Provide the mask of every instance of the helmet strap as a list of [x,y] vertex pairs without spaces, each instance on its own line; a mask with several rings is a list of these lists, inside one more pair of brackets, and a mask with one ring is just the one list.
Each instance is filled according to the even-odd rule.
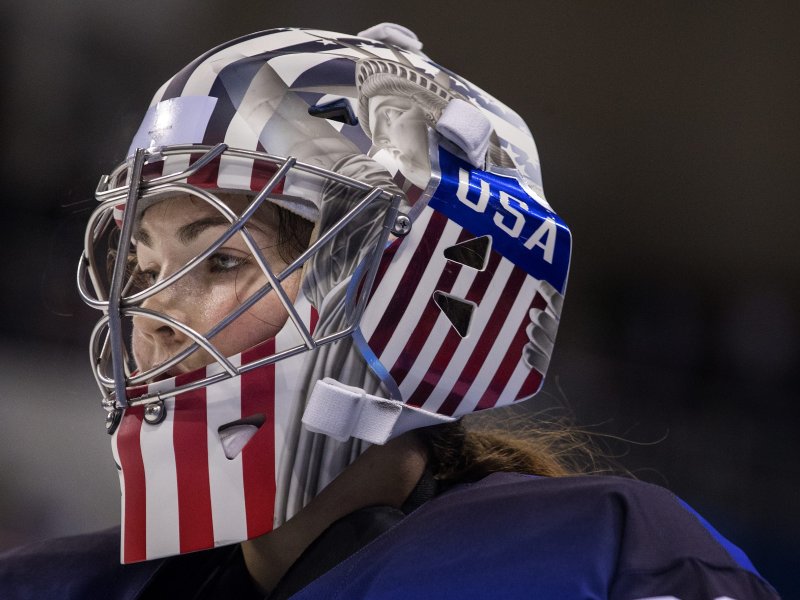
[[360,388],[346,385],[331,378],[327,377],[316,382],[307,404],[302,420],[305,427],[312,432],[322,433],[342,442],[352,437],[380,445],[401,434],[412,429],[455,421],[456,418],[434,413],[393,400],[369,394]]

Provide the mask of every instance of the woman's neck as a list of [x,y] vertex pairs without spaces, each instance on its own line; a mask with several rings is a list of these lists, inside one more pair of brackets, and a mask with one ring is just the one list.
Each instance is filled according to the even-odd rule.
[[378,505],[400,508],[423,474],[427,461],[427,453],[423,444],[414,432],[408,432],[382,446],[372,446],[361,455],[303,509],[283,525],[264,536],[242,543],[243,555],[248,571],[262,592],[266,593],[272,590],[305,549],[335,521],[361,508]]

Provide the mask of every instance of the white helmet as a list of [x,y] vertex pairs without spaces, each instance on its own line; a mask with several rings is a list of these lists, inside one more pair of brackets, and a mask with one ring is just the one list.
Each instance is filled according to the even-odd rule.
[[[101,181],[96,195],[101,204],[90,219],[77,282],[85,301],[104,313],[91,336],[91,363],[102,394],[122,489],[124,563],[236,543],[268,532],[296,513],[371,443],[382,443],[402,432],[530,398],[540,388],[553,345],[567,279],[571,242],[569,230],[544,200],[535,143],[521,118],[487,93],[421,55],[415,36],[401,27],[379,26],[359,37],[307,29],[278,29],[249,35],[206,52],[166,82],[156,94],[124,162]],[[128,264],[139,220],[148,208],[174,194],[187,194],[231,224],[208,248],[171,273],[139,285]],[[194,330],[181,316],[143,305],[173,287],[235,235],[248,247],[264,283],[209,331]],[[314,224],[309,247],[275,271],[253,238],[250,219],[267,202]],[[269,293],[289,315],[277,334],[229,357],[216,345],[219,335]],[[132,319],[151,320],[186,340],[175,355],[146,368],[132,364],[129,342]],[[175,368],[194,354],[208,356],[208,365],[177,375]],[[284,288],[288,278],[302,276],[295,300]],[[233,210],[225,194],[247,197],[243,210]]]

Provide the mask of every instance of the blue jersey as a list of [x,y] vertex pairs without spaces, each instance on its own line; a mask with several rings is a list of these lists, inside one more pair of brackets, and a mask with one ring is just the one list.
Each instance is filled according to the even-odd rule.
[[726,540],[683,503],[663,488],[631,480],[609,477],[544,478],[498,472],[473,485],[460,486],[428,502],[391,529],[294,596],[297,600],[350,600],[356,598],[388,600],[416,598],[581,599],[633,600],[650,598],[692,600],[779,598],[777,594],[758,574],[743,552]]
[[[776,599],[779,595],[761,578],[745,555],[678,499],[663,488],[628,479],[596,476],[549,478],[499,472],[473,484],[459,485],[429,500],[407,516],[392,517],[365,541],[338,552],[345,544],[340,531],[353,528],[354,520],[333,531],[295,566],[314,575],[292,598],[298,600],[407,600],[413,598],[495,599],[714,600]],[[247,597],[248,578],[239,553],[226,548],[125,566],[118,565],[119,544],[116,531],[46,543],[8,554],[0,560],[0,598],[100,598],[111,599]],[[321,575],[316,567],[322,551],[333,566]]]

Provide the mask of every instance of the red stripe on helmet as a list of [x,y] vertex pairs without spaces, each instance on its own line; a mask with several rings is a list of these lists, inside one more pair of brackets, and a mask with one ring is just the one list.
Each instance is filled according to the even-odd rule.
[[381,259],[369,297],[370,301],[378,287],[390,265],[402,241],[402,238],[397,238],[385,249],[381,257]]
[[[495,271],[500,261],[500,255],[496,252],[491,252],[489,261],[485,270],[477,274],[465,296],[467,300],[480,304],[483,297],[494,277]],[[441,369],[436,374],[428,373],[424,381],[433,382],[432,386],[426,384],[416,390],[408,402],[415,406],[422,406],[439,380],[446,365],[439,365]],[[415,347],[403,349],[409,360],[413,363],[430,333],[433,324],[428,327],[426,323],[425,327],[418,327],[412,337],[416,338],[419,332],[419,343]],[[451,328],[448,333],[444,343],[449,349],[460,340],[460,336]],[[440,308],[431,300],[426,308],[426,317],[429,312],[434,322],[439,317]],[[436,361],[443,352],[440,348],[431,366],[433,369]],[[448,361],[452,353],[444,355]],[[437,287],[442,291],[449,291],[450,287],[446,289]],[[459,242],[463,240],[459,237]],[[407,368],[411,368],[410,364]]]
[[[208,454],[206,388],[200,388],[175,396],[173,439],[176,466],[179,516],[180,551],[184,553],[209,548],[214,546]],[[205,369],[199,369],[191,373],[176,377],[176,387],[196,381],[205,377]]]
[[462,339],[455,329],[450,328],[436,355],[430,365],[423,379],[419,384],[407,402],[410,405],[419,407],[426,401],[439,382],[443,373]]
[[147,181],[159,177],[163,174],[164,160],[157,160],[157,161],[146,163],[142,166],[142,173],[141,171],[142,180]]
[[146,483],[144,466],[140,443],[140,434],[143,418],[143,406],[126,408],[116,436],[117,451],[121,465],[124,488],[124,546],[122,550],[123,562],[130,563],[146,560]]
[[438,242],[448,221],[447,217],[438,211],[434,211],[411,260],[408,267],[403,274],[392,299],[382,316],[372,336],[369,340],[369,344],[375,355],[380,356],[396,330],[397,324],[411,299],[416,288],[416,284],[421,274],[418,266],[428,264],[430,255]]
[[317,310],[314,306],[310,306],[310,314],[309,333],[313,335],[315,331],[317,324],[319,320],[319,314]]
[[[203,188],[216,188],[221,156],[218,156],[201,168],[190,175],[186,180],[188,184]],[[205,154],[199,153],[193,153],[190,158],[190,164],[193,164]]]
[[[241,410],[242,418],[263,413],[265,422],[242,450],[242,465],[248,537],[251,538],[272,531],[276,490],[275,473],[275,442],[274,435],[275,413],[275,364],[271,364],[243,373],[241,380]],[[259,358],[250,351],[242,353],[242,363],[246,364]],[[265,355],[275,354],[275,339],[267,341]]]
[[466,294],[465,299],[475,303],[476,305],[480,304],[490,284],[494,279],[496,271],[500,263],[501,255],[497,252],[493,251],[489,253],[489,258],[485,270],[477,274],[475,279]]
[[[218,181],[222,155],[220,155],[187,178],[186,183],[202,188],[211,189],[220,188]],[[264,188],[278,170],[277,166],[273,163],[261,160],[254,160],[252,165],[250,179],[250,190],[259,191]],[[284,182],[282,179],[271,192],[279,194],[283,192]],[[190,157],[190,164],[193,164],[205,154],[201,153],[193,153]]]
[[[489,385],[479,401],[475,410],[481,410],[494,407],[504,390],[511,376],[522,357],[525,344],[529,341],[526,330],[526,326],[529,321],[526,311],[522,321],[517,328],[514,337]],[[517,394],[517,398],[525,397],[533,394],[537,389],[543,378],[541,374],[531,368],[531,373],[526,378],[521,391],[524,395]],[[538,293],[532,303],[532,307],[542,308],[541,303],[536,300],[544,300]],[[531,391],[526,392],[526,388]]]
[[[412,368],[431,332],[438,318],[440,309],[430,297],[410,337],[391,369],[390,373],[399,387]],[[462,267],[458,264],[448,261],[438,280],[434,289],[435,291],[450,292]],[[455,243],[460,243],[473,236],[468,231],[462,229]]]
[[531,369],[523,384],[515,400],[522,400],[528,398],[538,392],[544,378],[544,374],[540,373],[536,369]]
[[[276,165],[263,161],[255,160],[253,165],[250,184],[250,189],[254,191],[259,191],[264,188],[277,171]],[[272,193],[283,193],[284,180],[281,180],[274,189]]]
[[[456,410],[469,389],[492,348],[503,325],[514,303],[527,275],[521,268],[513,269],[491,318],[486,325],[474,350],[465,364],[456,383],[437,412],[446,415],[452,415]],[[437,355],[434,362],[439,361],[443,363],[449,359],[449,355],[441,355],[441,351]]]

